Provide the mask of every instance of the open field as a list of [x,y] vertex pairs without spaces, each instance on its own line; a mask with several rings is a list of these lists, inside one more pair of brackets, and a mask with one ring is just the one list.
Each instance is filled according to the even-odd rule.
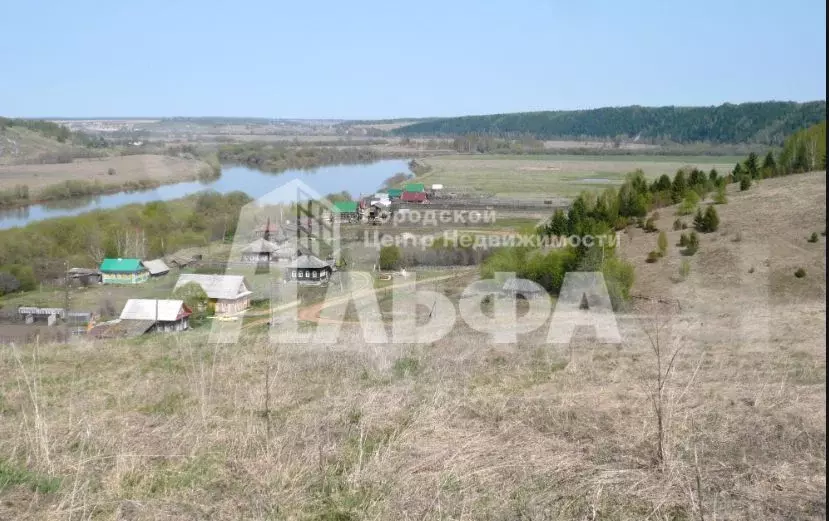
[[[0,166],[0,190],[13,188],[17,185],[27,185],[34,192],[47,186],[72,181],[100,182],[105,185],[119,185],[135,181],[149,180],[160,183],[176,182],[195,179],[203,168],[209,168],[207,164],[199,160],[157,155],[132,155],[86,160],[78,160],[65,164],[40,164]],[[109,175],[109,169],[114,169],[114,175]]]
[[[587,330],[578,331],[568,347],[546,343],[547,324],[514,345],[498,344],[458,319],[448,336],[422,345],[365,342],[358,325],[346,325],[337,344],[267,346],[261,327],[246,328],[238,345],[208,345],[206,331],[93,344],[23,346],[0,351],[0,519],[279,519],[698,520],[817,520],[826,518],[826,448],[825,237],[808,244],[807,235],[825,230],[825,172],[760,181],[747,192],[729,192],[730,203],[718,206],[721,231],[703,235],[686,281],[674,279],[680,258],[672,231],[668,256],[651,265],[643,261],[657,237],[632,228],[624,235],[620,253],[636,265],[635,315],[618,315],[623,345],[597,344]],[[655,462],[657,425],[649,396],[656,384],[657,361],[647,337],[660,327],[661,350],[678,355],[664,383],[665,460]],[[464,287],[476,278],[474,270],[423,288],[445,294],[455,305]],[[668,231],[675,217],[667,207],[656,222]],[[393,309],[384,294],[379,307],[385,316]],[[808,271],[802,280],[792,276],[796,266]]]
[[458,192],[488,194],[505,197],[542,199],[553,195],[574,196],[586,189],[599,189],[620,184],[625,174],[640,167],[649,179],[665,174],[673,176],[677,169],[687,166],[695,166],[707,170],[715,168],[722,173],[729,172],[741,158],[700,156],[694,157],[650,156],[577,156],[562,155],[540,156],[468,156],[456,155],[425,158],[423,162],[432,167],[431,171],[421,176],[417,180],[426,183],[439,183],[444,185],[447,192]]

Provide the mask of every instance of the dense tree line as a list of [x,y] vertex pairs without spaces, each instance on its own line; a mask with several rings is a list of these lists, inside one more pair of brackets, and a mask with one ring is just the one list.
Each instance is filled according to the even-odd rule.
[[219,159],[223,162],[242,164],[270,172],[277,172],[289,169],[313,168],[320,166],[340,164],[359,164],[370,163],[381,159],[385,156],[375,149],[360,147],[339,148],[335,147],[293,147],[280,144],[244,143],[223,145],[219,149]]
[[145,205],[135,204],[111,210],[100,210],[73,217],[51,219],[30,224],[24,227],[0,231],[0,272],[9,274],[20,273],[19,265],[30,269],[37,280],[62,277],[65,260],[70,267],[96,267],[104,257],[125,257],[156,258],[186,247],[203,246],[211,241],[233,237],[241,208],[251,200],[245,193],[237,192],[222,195],[215,192],[205,192],[181,199],[167,202],[157,201]]
[[518,135],[530,135],[539,139],[573,139],[589,137],[609,139],[618,138],[662,139],[677,143],[707,142],[712,143],[754,143],[781,145],[788,134],[825,119],[826,109],[825,100],[804,103],[786,102],[767,102],[719,105],[715,107],[643,107],[639,106],[615,107],[573,111],[554,111],[443,118],[419,122],[392,130],[393,134],[401,136],[452,136],[475,135],[513,138]]
[[734,181],[740,183],[740,189],[744,191],[749,189],[753,182],[761,179],[826,169],[826,120],[794,133],[786,139],[780,153],[776,156],[771,150],[761,159],[757,153],[750,153],[745,160],[736,164],[731,174]]
[[0,131],[8,128],[15,127],[24,128],[55,140],[61,143],[70,142],[90,147],[100,146],[100,141],[83,133],[70,131],[67,127],[53,122],[39,119],[6,118],[0,117]]

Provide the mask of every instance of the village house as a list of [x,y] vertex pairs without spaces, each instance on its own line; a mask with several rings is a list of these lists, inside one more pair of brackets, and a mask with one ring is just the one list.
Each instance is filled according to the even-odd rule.
[[174,289],[177,289],[188,283],[193,282],[202,287],[214,308],[216,315],[224,315],[242,312],[250,306],[250,297],[251,293],[243,276],[239,275],[184,274],[179,277]]
[[277,259],[280,248],[277,244],[263,238],[259,238],[244,247],[241,253],[241,259],[243,262],[256,263],[267,263]]
[[139,284],[147,281],[150,275],[148,271],[140,259],[107,258],[103,260],[99,268],[102,275],[102,282],[105,284]]
[[410,203],[417,203],[421,204],[428,203],[427,194],[422,191],[404,191],[401,197],[401,202]]
[[291,264],[290,262],[285,271],[285,280],[296,282],[303,284],[318,284],[327,283],[330,279],[333,269],[330,263],[322,260],[315,256],[309,254],[299,255]]
[[[188,319],[192,312],[182,300],[136,299],[129,299],[125,305],[119,317],[120,321],[134,321],[148,324],[142,333],[155,332],[171,332],[187,330],[189,326]],[[132,329],[141,329],[141,325]]]
[[157,259],[153,260],[145,261],[143,263],[149,272],[151,277],[159,277],[167,274],[170,270],[169,266],[161,259]]
[[358,203],[354,201],[339,201],[334,203],[328,216],[329,220],[332,222],[336,221],[341,223],[350,222],[356,222],[359,218]]
[[386,193],[387,193],[389,199],[392,200],[398,199],[402,196],[403,190],[401,189],[388,189]]

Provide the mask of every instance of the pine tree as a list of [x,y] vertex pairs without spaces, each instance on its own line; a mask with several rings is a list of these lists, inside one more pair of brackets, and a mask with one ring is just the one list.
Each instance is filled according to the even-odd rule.
[[704,216],[700,208],[698,208],[693,221],[693,225],[695,230],[700,231],[704,231],[705,225],[705,221]]
[[776,162],[773,154],[770,150],[765,157],[763,164],[763,169],[768,172],[772,175],[775,175],[776,171]]
[[716,183],[719,179],[719,176],[718,171],[714,168],[713,167],[709,173],[709,179],[712,183]]
[[554,213],[552,218],[547,227],[547,233],[553,236],[561,236],[566,235],[568,228],[568,222],[567,217],[562,209],[557,209]]
[[703,219],[704,229],[703,231],[707,233],[717,231],[719,224],[719,218],[716,210],[713,205],[709,205],[706,209],[705,214]]
[[751,186],[751,178],[747,175],[743,175],[741,179],[740,180],[740,190],[743,191],[747,191]]
[[743,172],[743,168],[741,164],[742,163],[736,163],[735,167],[732,172],[732,178],[734,181],[738,181],[742,176]]
[[759,177],[758,158],[756,153],[751,152],[748,157],[745,161],[745,169],[750,177],[753,179],[757,179]]

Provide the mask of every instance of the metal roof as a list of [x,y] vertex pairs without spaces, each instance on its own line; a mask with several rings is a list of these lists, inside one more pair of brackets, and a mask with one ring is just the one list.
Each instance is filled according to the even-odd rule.
[[182,274],[179,278],[174,288],[174,290],[190,282],[195,282],[201,286],[209,298],[214,299],[228,299],[233,300],[251,294],[242,275],[220,275],[198,274]]
[[190,314],[184,306],[182,300],[133,299],[129,299],[122,310],[120,317],[121,320],[154,320],[170,322],[175,321],[181,313]]
[[421,192],[425,191],[425,188],[423,183],[410,183],[405,185],[404,190],[406,192]]
[[520,293],[535,294],[544,292],[544,289],[537,284],[527,279],[511,278],[504,283],[503,288],[504,291],[518,292]]
[[243,252],[248,253],[272,253],[276,252],[280,248],[277,245],[263,238],[261,238],[253,241],[242,249]]
[[304,269],[318,269],[332,266],[329,263],[324,261],[313,255],[301,255],[288,265],[289,268]]
[[99,268],[101,272],[106,272],[115,273],[122,272],[131,273],[141,271],[144,269],[143,265],[140,259],[106,258],[102,262]]
[[358,203],[353,201],[341,201],[333,203],[332,212],[337,213],[356,213],[357,209]]
[[147,261],[143,262],[143,264],[149,271],[151,275],[155,275],[165,273],[171,271],[168,265],[161,259],[156,259]]

